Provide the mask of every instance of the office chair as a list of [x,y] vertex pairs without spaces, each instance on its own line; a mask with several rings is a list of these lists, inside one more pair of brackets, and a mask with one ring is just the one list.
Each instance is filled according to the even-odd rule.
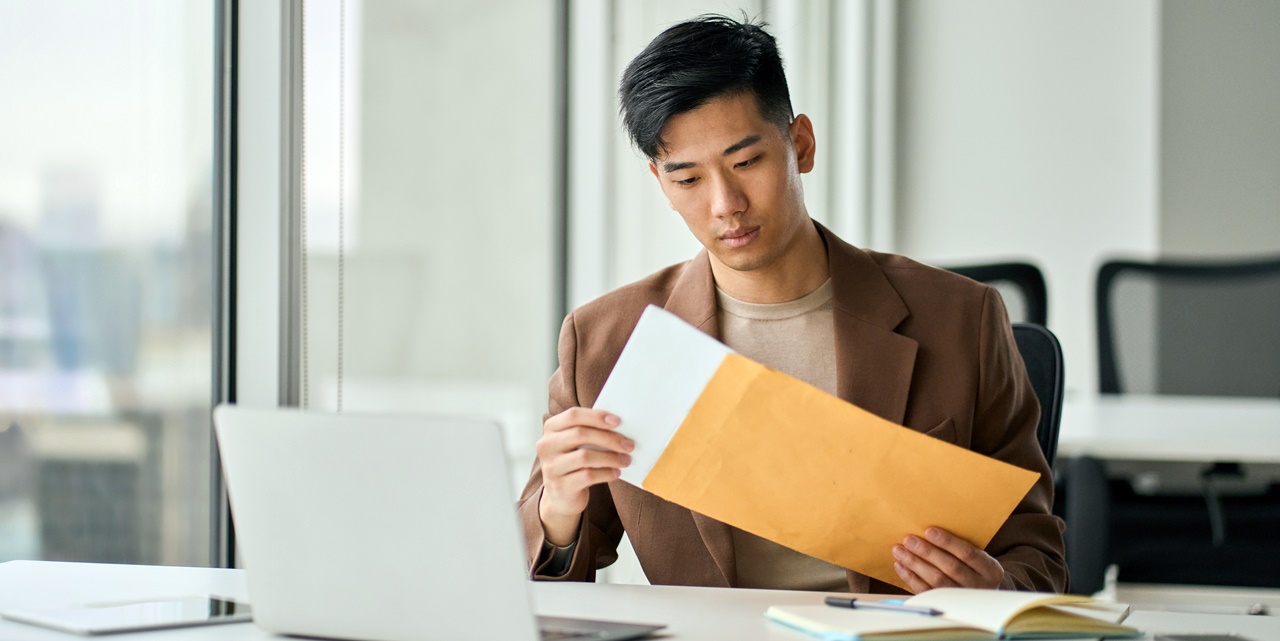
[[[1280,258],[1245,261],[1111,261],[1100,267],[1097,279],[1097,324],[1100,391],[1107,394],[1131,393],[1269,397],[1280,396]],[[1073,589],[1086,592],[1101,589],[1107,564],[1119,565],[1119,578],[1127,582],[1184,583],[1273,587],[1280,585],[1280,510],[1280,487],[1274,484],[1247,486],[1242,465],[1230,461],[1216,462],[1199,474],[1200,496],[1188,491],[1159,493],[1136,490],[1128,480],[1108,478],[1106,466],[1094,459],[1073,460],[1066,473],[1067,549]],[[1234,495],[1220,490],[1228,485],[1239,485]],[[1206,426],[1206,438],[1211,438],[1213,426]]]
[[1099,269],[1096,290],[1096,304],[1100,387],[1102,393],[1138,393],[1265,397],[1280,397],[1280,275],[1280,255],[1268,259],[1231,262],[1160,261],[1156,262],[1111,261]]
[[[1040,325],[1029,323],[1013,323],[1012,329],[1017,348],[1023,360],[1030,381],[1040,406],[1040,414],[1036,432],[1038,442],[1054,476],[1056,486],[1055,459],[1060,427],[1064,394],[1064,359],[1059,341],[1052,332]],[[1064,512],[1055,499],[1054,513],[1060,515]]]
[[1047,327],[1047,286],[1041,270],[1032,264],[1011,262],[1005,263],[979,264],[944,268],[947,270],[996,287],[1004,300],[1011,320],[1032,323]]
[[1014,338],[1041,408],[1039,423],[1037,427],[1037,437],[1043,452],[1051,468],[1054,464],[1062,412],[1064,383],[1064,362],[1060,343],[1052,332],[1040,325],[1028,323],[1014,323],[1013,328]]

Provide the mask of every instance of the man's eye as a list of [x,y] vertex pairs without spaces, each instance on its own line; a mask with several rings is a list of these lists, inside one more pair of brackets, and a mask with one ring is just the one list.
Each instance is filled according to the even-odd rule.
[[698,177],[691,177],[681,180],[675,181],[677,185],[686,186],[691,186],[698,181]]
[[749,166],[755,163],[759,158],[759,156],[756,156],[749,159],[735,164],[735,167],[740,168],[744,168]]

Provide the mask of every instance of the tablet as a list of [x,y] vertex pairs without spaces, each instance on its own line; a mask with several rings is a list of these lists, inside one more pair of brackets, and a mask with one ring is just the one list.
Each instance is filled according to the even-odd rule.
[[251,621],[252,617],[248,604],[211,596],[197,596],[153,601],[53,609],[11,609],[0,611],[0,617],[10,620],[81,635],[95,635],[192,626]]

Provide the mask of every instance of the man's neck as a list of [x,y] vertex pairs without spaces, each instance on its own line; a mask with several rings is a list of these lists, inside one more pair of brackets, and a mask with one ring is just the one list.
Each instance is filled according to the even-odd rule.
[[826,245],[816,228],[809,223],[799,233],[784,255],[767,267],[749,271],[741,271],[731,268],[710,255],[712,272],[717,287],[732,298],[749,303],[780,303],[799,299],[820,287],[830,277]]

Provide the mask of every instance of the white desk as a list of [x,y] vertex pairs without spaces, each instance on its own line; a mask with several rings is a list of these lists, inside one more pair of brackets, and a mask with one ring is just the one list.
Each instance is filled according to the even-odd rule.
[[[1214,485],[1222,495],[1258,493],[1280,478],[1280,399],[1131,395],[1103,396],[1064,402],[1058,449],[1058,469],[1063,472],[1067,493],[1099,499],[1107,477],[1129,480],[1137,491],[1145,493],[1194,495],[1206,491],[1202,472],[1210,462],[1242,462],[1244,475],[1215,479]],[[1066,502],[1067,538],[1087,548],[1108,539],[1110,524],[1103,508],[1097,501]],[[1104,589],[1102,564],[1111,560],[1103,550],[1094,548],[1088,553],[1077,553],[1081,560],[1071,567],[1076,589]],[[1104,465],[1066,468],[1064,458],[1094,458]],[[1143,602],[1136,597],[1130,601],[1139,605]]]
[[[762,613],[769,605],[813,603],[819,601],[817,593],[688,587],[535,583],[533,589],[539,614],[667,623],[666,638],[678,641],[683,639],[749,641],[754,640],[799,641],[811,638],[766,621]],[[200,594],[216,594],[243,600],[248,597],[242,572],[234,570],[17,561],[0,564],[0,607],[53,607],[91,603],[105,603]],[[1205,633],[1236,632],[1254,641],[1280,641],[1280,617],[1135,611],[1126,623],[1150,632]],[[231,624],[113,636],[114,641],[258,640],[275,638],[250,624]],[[9,641],[67,641],[77,637],[6,621],[0,621],[0,638]]]
[[1096,397],[1064,402],[1057,454],[1061,457],[1089,456],[1110,460],[1122,459],[1194,462],[1231,461],[1246,463],[1280,463],[1280,399],[1126,395]]

